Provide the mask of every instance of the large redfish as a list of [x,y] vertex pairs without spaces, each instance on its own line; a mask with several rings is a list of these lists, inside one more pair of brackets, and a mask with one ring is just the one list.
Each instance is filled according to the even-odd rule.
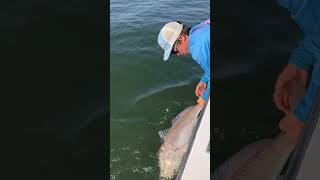
[[172,127],[168,129],[160,131],[159,132],[160,137],[163,139],[163,144],[160,148],[159,155],[160,177],[163,179],[171,179],[179,168],[182,159],[186,151],[192,134],[195,126],[198,120],[198,116],[201,110],[202,109],[200,105],[194,105],[187,108],[175,117],[172,121]]

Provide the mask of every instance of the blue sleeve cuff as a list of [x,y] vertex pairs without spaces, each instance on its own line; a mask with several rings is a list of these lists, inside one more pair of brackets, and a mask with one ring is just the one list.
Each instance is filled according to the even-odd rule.
[[319,89],[319,85],[318,87],[314,82],[311,82],[305,95],[298,103],[296,107],[295,107],[293,112],[296,117],[302,122],[305,123],[306,121],[313,104],[314,100],[316,97],[317,93]]
[[293,113],[300,122],[305,123],[305,122],[307,118],[307,109],[302,105],[300,104],[296,106],[293,112]]
[[202,96],[203,101],[204,100],[208,100],[207,99],[210,93],[210,81],[208,81],[206,90],[205,91]]
[[202,76],[201,81],[202,82],[207,83],[209,80],[209,78],[207,74],[206,73]]
[[297,66],[310,72],[312,69],[312,67],[315,62],[315,60],[313,56],[310,52],[313,52],[315,48],[315,46],[310,37],[306,37],[300,42],[298,47],[294,49],[292,53],[291,54],[289,61],[290,64],[293,64]]

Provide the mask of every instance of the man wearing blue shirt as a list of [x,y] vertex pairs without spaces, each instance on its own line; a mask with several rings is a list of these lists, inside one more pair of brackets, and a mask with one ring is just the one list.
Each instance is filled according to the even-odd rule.
[[[277,107],[287,115],[279,122],[280,129],[285,132],[293,143],[296,144],[303,128],[315,98],[320,87],[320,9],[320,0],[278,0],[279,4],[290,12],[292,18],[304,33],[304,37],[299,44],[297,48],[292,51],[288,64],[280,74],[276,83],[274,95],[274,100]],[[308,78],[311,81],[308,83]]]
[[187,55],[190,53],[192,57],[201,67],[204,71],[204,74],[201,79],[196,88],[195,93],[199,99],[196,101],[203,106],[210,93],[210,19],[209,19],[191,28],[188,28],[179,22],[171,22],[166,24],[161,30],[158,37],[158,43],[164,51],[164,61],[167,61],[171,54],[183,55]]

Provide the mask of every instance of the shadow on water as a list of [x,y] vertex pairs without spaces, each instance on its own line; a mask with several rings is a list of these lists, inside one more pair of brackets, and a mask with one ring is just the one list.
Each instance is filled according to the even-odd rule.
[[146,121],[148,123],[152,122],[155,118],[164,118],[164,120],[175,115],[189,105],[196,103],[196,98],[194,94],[194,89],[195,85],[193,82],[192,84],[184,85],[176,87],[169,87],[163,90],[142,96],[136,101],[134,105],[119,117],[114,117],[110,120],[113,122],[123,122],[130,123],[131,119],[133,124],[138,121],[142,122]]

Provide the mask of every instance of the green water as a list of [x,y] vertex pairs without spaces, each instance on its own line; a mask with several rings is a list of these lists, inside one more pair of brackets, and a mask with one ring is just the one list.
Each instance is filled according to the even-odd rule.
[[126,0],[118,1],[112,0],[110,6],[111,15],[110,18],[111,24],[110,44],[111,48],[110,77],[110,116],[110,128],[111,132],[110,137],[110,164],[111,168],[110,175],[110,179],[123,180],[144,180],[159,179],[159,172],[157,154],[161,144],[158,131],[170,127],[170,121],[181,111],[188,106],[196,103],[196,97],[194,94],[195,86],[203,73],[200,67],[189,57],[171,57],[168,62],[163,62],[163,52],[157,43],[158,33],[164,24],[171,21],[178,20],[188,25],[194,25],[203,21],[209,18],[209,1],[198,1],[194,2],[176,1],[143,1],[139,0],[131,1]]

